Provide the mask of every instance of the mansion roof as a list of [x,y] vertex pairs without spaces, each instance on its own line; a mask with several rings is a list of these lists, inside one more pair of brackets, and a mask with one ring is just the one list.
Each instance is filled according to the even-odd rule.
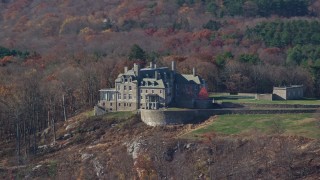
[[116,83],[120,83],[125,81],[134,82],[132,83],[139,82],[139,87],[144,88],[167,88],[171,80],[174,80],[176,84],[195,84],[199,85],[204,83],[204,80],[202,79],[194,73],[192,74],[180,74],[172,70],[167,67],[157,67],[159,68],[153,67],[146,67],[148,68],[139,69],[138,71],[134,69],[128,70],[126,69],[124,73],[119,74],[116,80],[115,81]]

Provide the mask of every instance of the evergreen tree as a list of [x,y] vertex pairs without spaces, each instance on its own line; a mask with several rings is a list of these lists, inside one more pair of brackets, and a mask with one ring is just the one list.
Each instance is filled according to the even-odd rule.
[[141,60],[145,61],[146,59],[146,55],[145,51],[139,46],[140,45],[134,44],[131,48],[129,55],[129,60]]

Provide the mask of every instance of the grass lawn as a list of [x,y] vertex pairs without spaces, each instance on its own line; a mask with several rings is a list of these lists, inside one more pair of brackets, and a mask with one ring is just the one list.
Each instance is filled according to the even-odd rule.
[[319,120],[316,119],[314,114],[252,114],[248,115],[220,115],[210,124],[206,126],[188,133],[183,136],[189,138],[195,138],[200,137],[204,134],[208,133],[213,132],[217,134],[228,135],[245,135],[249,134],[254,131],[257,131],[266,135],[279,133],[281,134],[302,136],[312,138],[320,139],[320,125]]
[[265,104],[292,104],[311,105],[320,105],[320,100],[318,99],[309,99],[307,98],[299,100],[276,100],[272,101],[264,100],[256,100],[254,96],[248,96],[230,95],[216,94],[212,94],[209,96],[214,98],[216,102],[220,103],[223,102],[242,103],[246,103]]
[[109,112],[104,115],[103,114],[104,118],[108,118],[112,119],[110,118],[121,119],[128,119],[134,115],[136,113],[132,111],[119,111],[117,112]]
[[94,110],[90,110],[86,112],[85,113],[87,117],[91,117],[94,116],[94,112],[95,114]]

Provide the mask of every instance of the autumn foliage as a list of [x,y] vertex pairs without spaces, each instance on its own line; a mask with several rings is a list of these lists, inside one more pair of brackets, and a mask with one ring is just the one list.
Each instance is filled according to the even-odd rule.
[[[320,58],[319,37],[320,24],[316,17],[310,20],[309,16],[318,16],[319,3],[315,2],[306,5],[304,0],[284,1],[273,1],[242,0],[215,1],[183,0],[174,1],[160,0],[122,0],[95,1],[63,0],[51,1],[29,0],[2,0],[0,4],[0,83],[1,91],[0,102],[6,102],[7,107],[0,103],[1,111],[10,112],[1,116],[0,123],[8,124],[8,135],[13,139],[17,127],[22,129],[24,124],[39,124],[20,133],[18,138],[25,138],[25,142],[32,142],[30,138],[37,138],[35,130],[42,130],[51,126],[52,121],[58,122],[63,120],[64,110],[67,117],[71,117],[85,109],[91,109],[99,99],[98,89],[114,87],[114,81],[125,66],[132,68],[133,64],[138,62],[142,67],[152,61],[161,66],[171,67],[171,61],[176,61],[176,71],[185,74],[191,74],[194,66],[198,75],[205,79],[207,88],[202,88],[198,95],[199,99],[208,99],[208,91],[229,92],[271,93],[273,86],[296,84],[303,84],[306,89],[305,95],[311,97],[320,97]],[[10,94],[7,89],[2,87],[10,87]]]
[[209,96],[207,89],[204,87],[202,87],[198,95],[198,98],[202,100],[206,100],[210,97]]

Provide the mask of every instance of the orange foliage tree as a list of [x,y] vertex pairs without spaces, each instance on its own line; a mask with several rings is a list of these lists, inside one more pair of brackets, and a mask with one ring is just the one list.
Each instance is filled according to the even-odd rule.
[[209,95],[207,89],[204,87],[202,87],[198,95],[198,98],[204,100],[208,99],[209,97]]

